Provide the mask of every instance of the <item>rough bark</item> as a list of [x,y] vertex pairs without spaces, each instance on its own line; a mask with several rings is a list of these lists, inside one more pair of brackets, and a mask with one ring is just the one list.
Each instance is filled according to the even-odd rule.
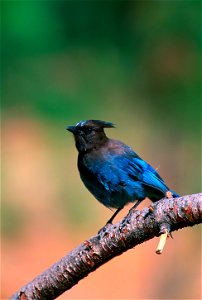
[[109,225],[100,230],[96,236],[92,237],[84,242],[48,269],[18,291],[10,299],[32,300],[45,299],[55,299],[61,294],[69,289],[90,273],[111,259],[136,246],[154,237],[166,232],[170,233],[176,230],[189,226],[193,226],[202,222],[202,194],[195,194],[177,198],[163,199],[142,210],[131,212],[119,222],[113,225]]

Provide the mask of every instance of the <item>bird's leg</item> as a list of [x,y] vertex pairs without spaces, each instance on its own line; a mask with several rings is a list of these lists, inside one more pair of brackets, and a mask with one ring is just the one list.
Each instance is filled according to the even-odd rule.
[[141,200],[137,200],[133,207],[129,210],[129,214],[130,213],[143,201]]
[[112,216],[107,222],[104,227],[101,228],[98,232],[98,234],[105,233],[106,235],[107,227],[110,225],[112,225],[112,222],[113,220],[116,216],[123,208],[125,206],[122,206],[118,208]]
[[[108,224],[112,224],[113,219],[115,218],[118,213],[122,210],[124,206],[120,206],[122,207],[119,207],[108,221],[106,224],[107,225]],[[129,214],[130,213],[143,201],[141,200],[137,200],[133,207],[129,210]]]
[[115,218],[118,213],[122,210],[124,206],[122,206],[118,208],[112,216],[107,222],[106,225],[108,224],[112,224],[113,219]]

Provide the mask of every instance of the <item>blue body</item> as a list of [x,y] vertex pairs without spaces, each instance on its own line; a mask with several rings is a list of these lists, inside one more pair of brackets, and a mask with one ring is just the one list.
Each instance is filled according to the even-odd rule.
[[[155,170],[146,162],[139,157],[130,147],[119,141],[108,139],[105,143],[88,151],[79,153],[78,160],[78,167],[82,181],[90,192],[103,204],[108,207],[115,208],[119,208],[130,202],[133,202],[137,200],[141,201],[147,197],[154,202],[164,197],[166,193],[169,189],[163,180]],[[179,196],[173,192],[173,197]]]

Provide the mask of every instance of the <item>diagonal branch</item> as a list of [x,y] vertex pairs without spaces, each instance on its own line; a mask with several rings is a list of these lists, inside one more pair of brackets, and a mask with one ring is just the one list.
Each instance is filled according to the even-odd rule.
[[84,242],[32,281],[20,289],[11,299],[31,300],[44,299],[54,299],[76,284],[83,278],[103,264],[126,251],[152,238],[161,234],[168,233],[188,226],[192,226],[202,222],[202,194],[195,194],[177,198],[163,199],[140,211],[135,211],[129,214],[119,222],[113,225],[104,226],[96,236],[92,237]]

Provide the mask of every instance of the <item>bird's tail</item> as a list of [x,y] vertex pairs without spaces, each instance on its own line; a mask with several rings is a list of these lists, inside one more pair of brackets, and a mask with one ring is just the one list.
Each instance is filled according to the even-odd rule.
[[172,197],[175,198],[180,197],[180,195],[179,195],[175,192],[172,190],[169,191],[172,193]]

